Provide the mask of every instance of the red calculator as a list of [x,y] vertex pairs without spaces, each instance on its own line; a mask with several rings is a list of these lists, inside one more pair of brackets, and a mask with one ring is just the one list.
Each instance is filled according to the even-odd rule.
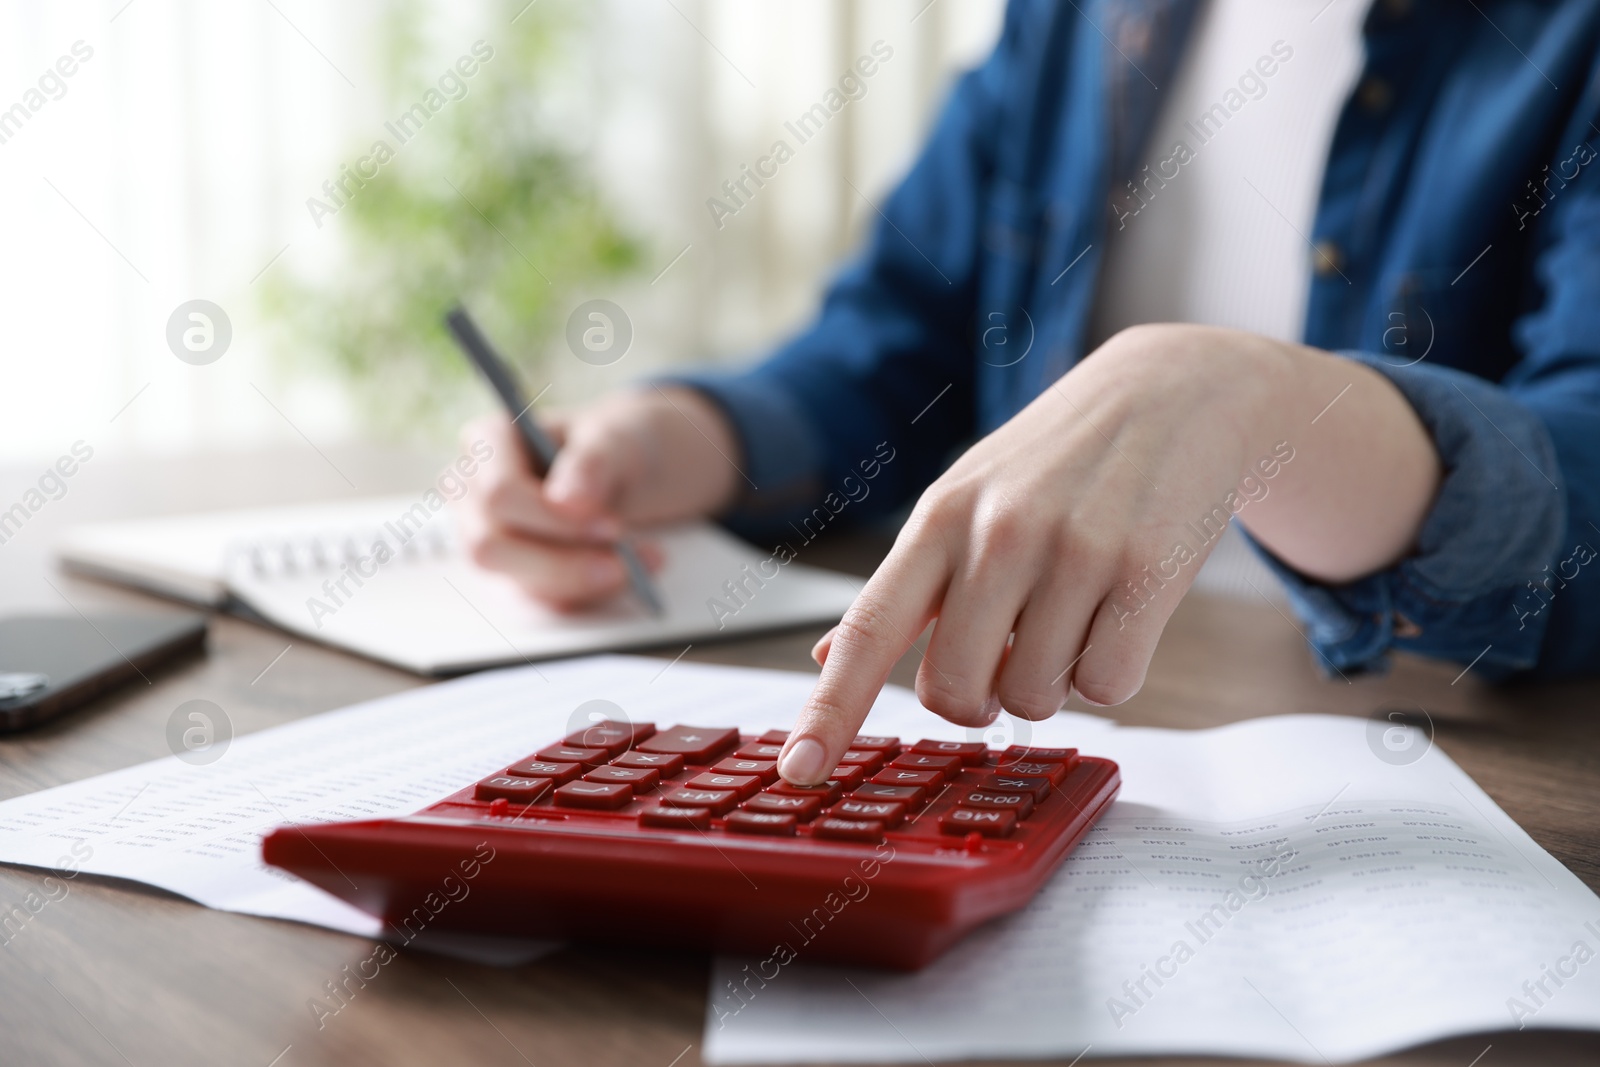
[[400,937],[427,928],[640,946],[666,946],[908,969],[924,967],[977,925],[1025,906],[1109,805],[1121,785],[1117,764],[1066,748],[991,748],[972,743],[857,736],[827,783],[806,789],[780,781],[775,762],[787,734],[743,735],[731,728],[605,722],[593,724],[407,817],[277,828],[262,842],[265,863],[284,868],[383,920]]

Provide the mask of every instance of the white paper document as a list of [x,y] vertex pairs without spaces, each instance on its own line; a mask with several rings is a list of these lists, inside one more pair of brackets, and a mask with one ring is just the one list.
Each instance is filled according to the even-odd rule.
[[704,1057],[712,1063],[911,1062],[970,1058],[1181,1053],[1271,1057],[1314,1063],[1356,1060],[1447,1035],[1524,1026],[1600,1028],[1600,899],[1527,835],[1419,731],[1396,737],[1367,720],[1299,715],[1259,719],[1207,731],[1109,728],[1082,715],[1032,725],[1032,743],[1071,746],[1119,761],[1124,781],[1119,800],[1025,911],[980,930],[922,972],[907,975],[806,964],[803,958],[780,968],[771,959],[722,959],[713,974]]

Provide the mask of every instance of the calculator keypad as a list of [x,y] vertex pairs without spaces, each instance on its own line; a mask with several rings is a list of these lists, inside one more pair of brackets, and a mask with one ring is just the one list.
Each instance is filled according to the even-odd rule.
[[998,752],[978,743],[923,740],[905,745],[894,737],[857,736],[827,782],[814,786],[794,786],[778,778],[776,758],[787,738],[786,731],[770,731],[757,737],[741,736],[736,729],[597,722],[475,784],[458,803],[489,804],[491,817],[567,820],[615,826],[618,819],[644,830],[812,839],[822,842],[861,843],[919,840],[939,848],[971,850],[1000,847],[1022,834],[1076,766],[1077,749],[1014,747]]

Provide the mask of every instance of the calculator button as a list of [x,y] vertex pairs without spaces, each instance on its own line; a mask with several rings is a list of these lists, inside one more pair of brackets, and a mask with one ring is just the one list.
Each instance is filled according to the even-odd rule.
[[838,766],[862,766],[869,772],[874,771],[881,767],[885,759],[884,753],[872,750],[852,750],[847,751],[840,759]]
[[899,802],[905,804],[909,810],[913,810],[921,805],[926,793],[924,787],[905,785],[886,785],[874,783],[867,783],[856,788],[851,794],[852,798],[870,801],[884,801]]
[[629,735],[622,731],[605,731],[597,725],[586,730],[573,733],[564,739],[563,744],[569,747],[601,750],[609,760],[629,748]]
[[869,750],[882,752],[887,755],[898,751],[900,747],[898,738],[892,737],[857,735],[850,743],[849,748],[859,750]]
[[883,823],[886,829],[892,829],[903,823],[907,808],[903,803],[890,801],[870,801],[848,798],[832,806],[828,813],[830,817],[876,820]]
[[501,799],[522,804],[531,804],[549,793],[553,783],[548,779],[505,776],[493,776],[477,783],[474,790],[474,798],[483,801],[490,801]]
[[1059,785],[1066,775],[1067,767],[1060,763],[1034,762],[1019,762],[1005,766],[1004,774],[1025,777],[1044,777],[1053,785]]
[[815,786],[797,786],[781,780],[767,791],[776,795],[799,796],[811,796],[820,798],[824,803],[830,803],[839,798],[843,791],[843,786],[836,780],[831,779]]
[[668,829],[692,829],[704,831],[711,828],[712,812],[705,808],[672,807],[662,806],[646,809],[640,813],[639,821],[641,826]]
[[847,788],[851,788],[865,781],[869,772],[868,768],[858,765],[842,765],[835,768],[829,777]]
[[1002,793],[976,789],[963,791],[957,800],[957,806],[966,808],[1015,811],[1019,819],[1025,819],[1032,813],[1035,802],[1031,794],[1023,792]]
[[842,818],[829,816],[818,820],[812,824],[813,837],[874,844],[882,841],[884,830],[883,824],[875,820]]
[[582,748],[563,745],[553,745],[538,751],[536,758],[544,761],[575,763],[586,769],[590,769],[606,762],[610,756],[602,749]]
[[789,731],[783,730],[769,730],[758,738],[759,743],[781,745],[787,741],[789,735]]
[[1008,836],[1014,829],[1018,820],[1016,812],[958,807],[940,817],[939,826],[942,833],[963,835],[975,832],[985,836],[996,837]]
[[575,747],[604,749],[611,756],[615,756],[653,735],[656,731],[655,725],[649,723],[631,724],[607,720],[594,723],[588,727],[568,735],[564,740],[565,744]]
[[738,742],[739,734],[735,728],[708,728],[689,726],[674,726],[657,733],[637,746],[638,751],[646,752],[680,754],[690,764],[701,764],[710,763],[726,749]]
[[912,752],[904,752],[889,763],[889,769],[902,769],[920,771],[935,771],[944,778],[952,779],[960,773],[963,764],[960,756],[948,755],[934,755]]
[[678,788],[664,794],[660,800],[663,805],[678,807],[709,809],[713,814],[722,815],[732,809],[739,799],[735,792],[727,790],[702,790],[683,788]]
[[998,765],[1008,768],[1013,764],[1020,762],[1053,763],[1072,763],[1076,757],[1078,750],[1074,748],[1038,748],[1014,744],[998,754]]
[[1037,801],[1042,802],[1049,794],[1051,787],[1049,779],[1041,777],[1019,776],[1006,773],[995,773],[985,777],[976,784],[978,788],[985,791],[1000,792],[1012,792],[1029,794]]
[[776,760],[782,749],[781,744],[763,743],[754,743],[743,745],[733,755],[738,758],[760,760]]
[[547,778],[559,784],[572,780],[583,772],[583,768],[575,763],[561,763],[529,758],[507,768],[506,773],[513,776],[533,778]]
[[583,776],[585,782],[625,783],[631,786],[635,794],[642,794],[655,789],[659,781],[659,771],[652,768],[632,768],[609,765],[596,768]]
[[823,802],[819,796],[787,796],[770,793],[763,793],[751,798],[742,805],[742,810],[774,814],[787,814],[795,816],[799,821],[809,821],[820,812]]
[[768,760],[750,760],[731,757],[720,761],[712,767],[713,771],[725,774],[753,775],[761,779],[763,784],[770,784],[777,780],[778,774],[776,762]]
[[870,781],[875,784],[904,786],[935,787],[942,784],[944,776],[938,771],[904,769],[891,767],[882,770],[873,775]]
[[610,766],[643,769],[648,768],[658,770],[661,778],[671,778],[683,770],[684,760],[681,755],[660,753],[647,753],[635,751],[629,751],[611,762]]
[[798,822],[794,815],[742,810],[730,812],[725,818],[724,827],[730,831],[751,834],[782,836],[794,836]]
[[958,757],[965,766],[976,766],[982,764],[987,751],[986,745],[980,742],[970,743],[927,740],[922,740],[913,745],[910,751],[917,754],[952,756]]
[[763,785],[759,777],[748,775],[732,775],[704,772],[686,781],[684,787],[690,789],[713,790],[731,790],[742,800],[754,795]]
[[553,800],[556,804],[567,807],[612,810],[624,807],[633,799],[633,788],[627,783],[613,783],[582,781],[573,781],[556,788]]

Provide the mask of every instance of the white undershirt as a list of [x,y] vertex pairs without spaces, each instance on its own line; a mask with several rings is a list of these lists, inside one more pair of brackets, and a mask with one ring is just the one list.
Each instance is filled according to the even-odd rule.
[[[1200,12],[1170,86],[1165,86],[1153,132],[1137,165],[1156,172],[1181,140],[1194,153],[1187,163],[1167,163],[1162,174],[1177,174],[1139,199],[1118,197],[1128,214],[1120,231],[1114,213],[1101,286],[1091,325],[1090,349],[1123,327],[1149,322],[1187,322],[1233,327],[1288,341],[1301,340],[1312,258],[1309,242],[1329,145],[1342,106],[1360,73],[1363,56],[1360,28],[1370,0],[1316,0],[1209,0]],[[1194,125],[1214,105],[1238,107],[1196,134]],[[1248,83],[1230,96],[1250,71],[1266,89]],[[1262,76],[1256,65],[1264,56],[1273,75]]]

